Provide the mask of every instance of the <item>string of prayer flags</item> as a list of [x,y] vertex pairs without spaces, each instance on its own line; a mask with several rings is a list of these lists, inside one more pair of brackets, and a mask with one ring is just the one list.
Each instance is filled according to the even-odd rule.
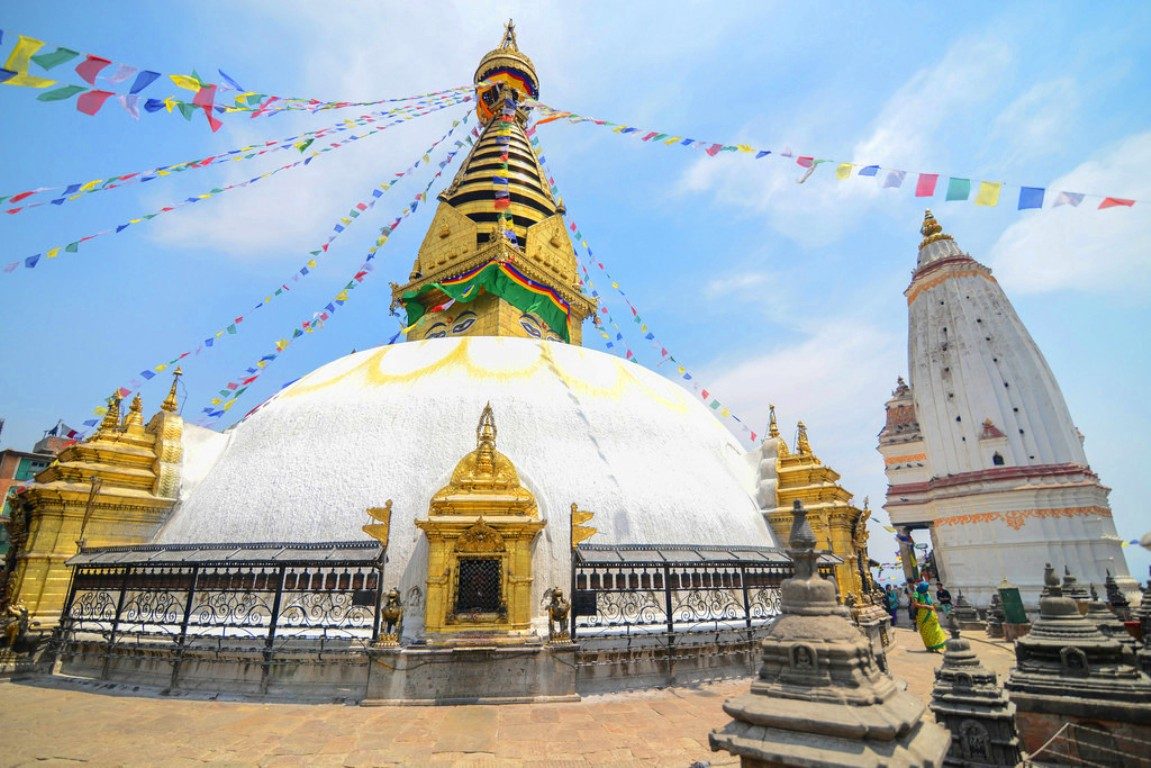
[[[138,376],[147,381],[170,366],[191,355],[198,355],[206,349],[213,349],[221,339],[238,333],[239,327],[246,319],[245,315],[236,315],[231,322],[205,339],[193,350],[186,351],[166,362],[162,362],[139,372]],[[387,180],[373,188],[369,197],[355,204],[346,216],[340,219],[350,221],[371,210],[384,193],[397,183],[399,179],[412,173],[422,162],[422,156],[405,169],[387,176]],[[291,281],[296,282],[310,274],[318,265],[318,257],[328,252],[332,243],[348,226],[337,224],[328,238],[318,249],[310,251],[309,259],[293,276]],[[459,120],[455,120],[449,130],[429,146],[423,156],[433,151],[443,142],[448,139],[460,125],[466,124],[472,113],[469,109]],[[256,311],[274,299],[292,290],[285,282],[269,293],[248,312]],[[140,380],[134,379],[121,389],[130,394],[143,385]],[[361,281],[370,269],[370,264],[368,269],[362,269],[352,278],[356,281]],[[456,151],[462,146],[463,142],[456,142]],[[443,164],[446,165],[454,155],[454,151]],[[303,331],[297,330],[295,336],[302,335]],[[377,244],[369,254],[374,254]]]
[[[901,189],[909,173],[915,178],[915,197],[934,198],[943,186],[945,201],[970,201],[982,207],[999,207],[1004,187],[1019,188],[1017,211],[1044,208],[1047,189],[1043,187],[1015,185],[1000,181],[979,180],[972,198],[973,179],[935,173],[910,172],[905,170],[820,158],[809,154],[796,156],[790,151],[776,153],[768,149],[759,149],[746,144],[725,144],[643,129],[554,108],[530,99],[528,104],[543,115],[534,125],[538,126],[564,119],[573,124],[588,123],[611,129],[612,134],[635,137],[649,145],[659,144],[701,150],[711,158],[727,153],[746,155],[755,159],[771,156],[779,158],[792,158],[806,172],[797,180],[802,184],[813,176],[822,164],[835,164],[835,178],[842,181],[854,176],[875,178],[882,188]],[[1077,206],[1086,198],[1099,199],[1098,210],[1116,207],[1134,207],[1138,201],[1134,199],[1065,191],[1059,191],[1050,207],[1065,205]],[[946,177],[945,186],[939,183]]]
[[[596,328],[608,349],[612,349],[616,343],[622,343],[624,358],[637,363],[635,354],[625,340],[622,330],[592,278],[587,264],[595,264],[626,304],[639,331],[658,356],[659,364],[666,362],[676,365],[677,378],[693,389],[720,419],[734,421],[753,444],[759,435],[745,423],[707,389],[703,387],[685,365],[681,363],[657,337],[615,278],[611,276],[602,260],[596,258],[576,222],[573,218],[569,225],[569,232],[573,242],[573,248],[582,255],[580,262],[583,284],[598,303],[599,317],[606,317],[615,332],[614,338],[603,330],[601,321],[596,323]],[[553,175],[548,167],[533,126],[527,133],[531,141],[532,151],[547,172],[552,194],[557,196],[557,188]]]
[[[38,89],[54,86],[58,80],[40,76],[39,71],[48,72],[83,56],[73,69],[75,75],[94,89],[87,92],[98,94],[78,101],[77,107],[86,114],[95,114],[111,96],[116,96],[134,118],[138,116],[138,101],[128,98],[137,95],[162,77],[160,73],[113,61],[105,57],[60,46],[49,52],[42,52],[45,42],[25,35],[19,35],[0,73],[0,83]],[[189,120],[196,111],[203,111],[212,130],[217,131],[221,124],[215,114],[235,112],[252,112],[253,117],[290,110],[305,110],[313,113],[324,110],[414,101],[455,93],[471,92],[474,86],[464,85],[423,94],[356,102],[323,100],[315,98],[273,96],[243,90],[234,79],[218,69],[221,80],[219,84],[206,82],[194,71],[190,74],[169,74],[166,79],[177,87],[193,94],[191,101],[167,97],[163,99],[148,99],[145,104],[146,111],[177,110]],[[234,105],[216,105],[215,100],[219,91],[241,91]],[[127,94],[98,88],[99,84],[120,85],[130,80],[132,84]],[[79,92],[58,90],[54,96],[44,101],[61,101]]]
[[[76,253],[82,243],[104,236],[118,234],[129,227],[152,219],[159,215],[171,212],[233,190],[250,186],[270,177],[285,171],[305,166],[318,156],[342,147],[361,138],[378,133],[395,124],[394,122],[372,128],[360,134],[350,134],[342,140],[309,152],[305,158],[289,163],[246,180],[220,187],[213,188],[207,192],[187,198],[180,202],[173,203],[150,213],[135,217],[117,226],[86,235],[66,245],[52,247],[41,253],[9,263],[2,268],[5,273],[11,273],[21,265],[28,269],[34,269],[42,258],[55,259],[61,252]],[[430,111],[413,114],[412,117],[419,117],[429,113]],[[412,118],[406,117],[395,122]]]
[[211,399],[210,404],[201,409],[208,421],[222,417],[234,406],[237,400],[263,372],[265,368],[286,351],[293,340],[322,329],[327,322],[350,298],[350,292],[356,289],[373,269],[372,263],[378,250],[399,226],[418,209],[419,203],[427,199],[428,193],[462,148],[458,142],[438,165],[436,171],[421,192],[417,193],[396,219],[380,229],[380,234],[375,243],[368,251],[365,261],[353,276],[321,310],[314,312],[310,318],[302,322],[289,334],[275,342],[274,351],[264,354],[251,366],[245,369],[245,374],[221,389],[219,394]]
[[[0,204],[24,203],[4,210],[6,214],[15,215],[25,210],[49,204],[59,206],[90,194],[118,188],[132,183],[144,183],[176,173],[201,169],[224,162],[248,160],[274,152],[293,148],[303,153],[315,140],[337,133],[346,132],[353,128],[378,122],[390,117],[407,115],[406,120],[472,100],[470,94],[437,102],[428,112],[422,112],[421,108],[409,105],[397,107],[344,120],[330,126],[286,138],[249,145],[206,157],[125,173],[113,174],[103,178],[57,186],[44,186],[10,195],[0,195]],[[23,202],[34,196],[50,192],[59,194],[49,199]],[[388,124],[389,128],[405,120],[397,120]]]

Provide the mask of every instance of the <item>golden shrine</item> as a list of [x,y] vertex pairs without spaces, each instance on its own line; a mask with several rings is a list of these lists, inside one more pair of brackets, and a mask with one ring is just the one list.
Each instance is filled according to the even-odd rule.
[[801,420],[797,426],[797,441],[793,451],[780,437],[774,406],[770,406],[768,439],[775,441],[778,447],[775,461],[778,481],[775,507],[764,511],[767,519],[778,540],[786,540],[793,523],[793,503],[798,500],[807,511],[807,518],[816,536],[817,547],[839,556],[843,562],[834,568],[838,594],[842,603],[850,594],[858,604],[871,602],[871,586],[868,566],[866,521],[871,516],[866,501],[862,510],[852,505],[853,495],[839,484],[840,474],[822,462],[812,449],[805,424]]
[[157,413],[144,425],[141,396],[133,398],[126,414],[121,415],[121,397],[114,395],[107,400],[107,411],[91,438],[67,447],[14,501],[11,526],[14,560],[5,590],[9,604],[24,603],[31,619],[43,629],[59,623],[71,579],[71,570],[64,562],[77,553],[80,546],[107,546],[149,543],[174,506],[178,495],[183,454],[183,420],[177,413],[177,386],[181,370],[176,369],[169,393]]
[[484,409],[476,429],[477,448],[459,461],[448,484],[432,496],[427,519],[415,522],[428,538],[426,630],[433,639],[461,632],[492,634],[527,633],[532,620],[533,542],[546,524],[540,517],[533,494],[521,484],[513,463],[495,448],[497,431],[490,403]]

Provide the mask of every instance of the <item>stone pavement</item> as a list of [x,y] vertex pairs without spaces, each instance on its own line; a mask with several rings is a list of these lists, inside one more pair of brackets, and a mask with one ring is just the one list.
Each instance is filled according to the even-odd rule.
[[[369,707],[251,703],[121,695],[59,682],[21,681],[0,683],[3,736],[0,740],[0,766],[114,766],[158,768],[232,766],[343,768],[442,766],[446,768],[570,768],[652,766],[687,768],[697,760],[715,767],[739,765],[737,759],[725,753],[711,753],[707,745],[707,731],[730,720],[720,708],[726,698],[746,691],[750,679],[642,692],[591,696],[578,703],[525,705],[433,707]],[[907,680],[909,691],[926,700],[942,656],[924,652],[915,632],[898,628],[890,660],[896,676]],[[984,665],[1004,676],[1014,660],[1010,645],[983,641],[973,644]],[[981,640],[981,633],[968,633],[970,639]]]

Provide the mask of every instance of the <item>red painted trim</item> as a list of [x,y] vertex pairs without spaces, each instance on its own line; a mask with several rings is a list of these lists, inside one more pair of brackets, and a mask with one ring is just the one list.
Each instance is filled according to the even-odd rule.
[[1000,467],[933,478],[925,482],[888,485],[888,497],[929,492],[934,490],[981,482],[1046,478],[1074,475],[1083,475],[1097,482],[1099,478],[1088,466],[1069,463],[1043,465]]

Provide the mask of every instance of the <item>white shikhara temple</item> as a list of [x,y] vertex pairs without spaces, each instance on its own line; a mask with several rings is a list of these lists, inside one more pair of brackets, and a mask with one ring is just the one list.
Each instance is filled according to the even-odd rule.
[[886,406],[886,423],[878,439],[889,483],[885,507],[894,525],[908,530],[929,529],[940,579],[954,592],[959,588],[974,602],[984,605],[1004,578],[1019,587],[1026,603],[1036,604],[1045,563],[1068,568],[1082,581],[1102,584],[1109,570],[1126,593],[1138,589],[1129,574],[1107,499],[1109,490],[1087,464],[1082,435],[1076,428],[1053,373],[989,268],[965,254],[928,211],[925,217],[916,268],[906,293],[909,311],[908,362],[910,384],[901,379]]

